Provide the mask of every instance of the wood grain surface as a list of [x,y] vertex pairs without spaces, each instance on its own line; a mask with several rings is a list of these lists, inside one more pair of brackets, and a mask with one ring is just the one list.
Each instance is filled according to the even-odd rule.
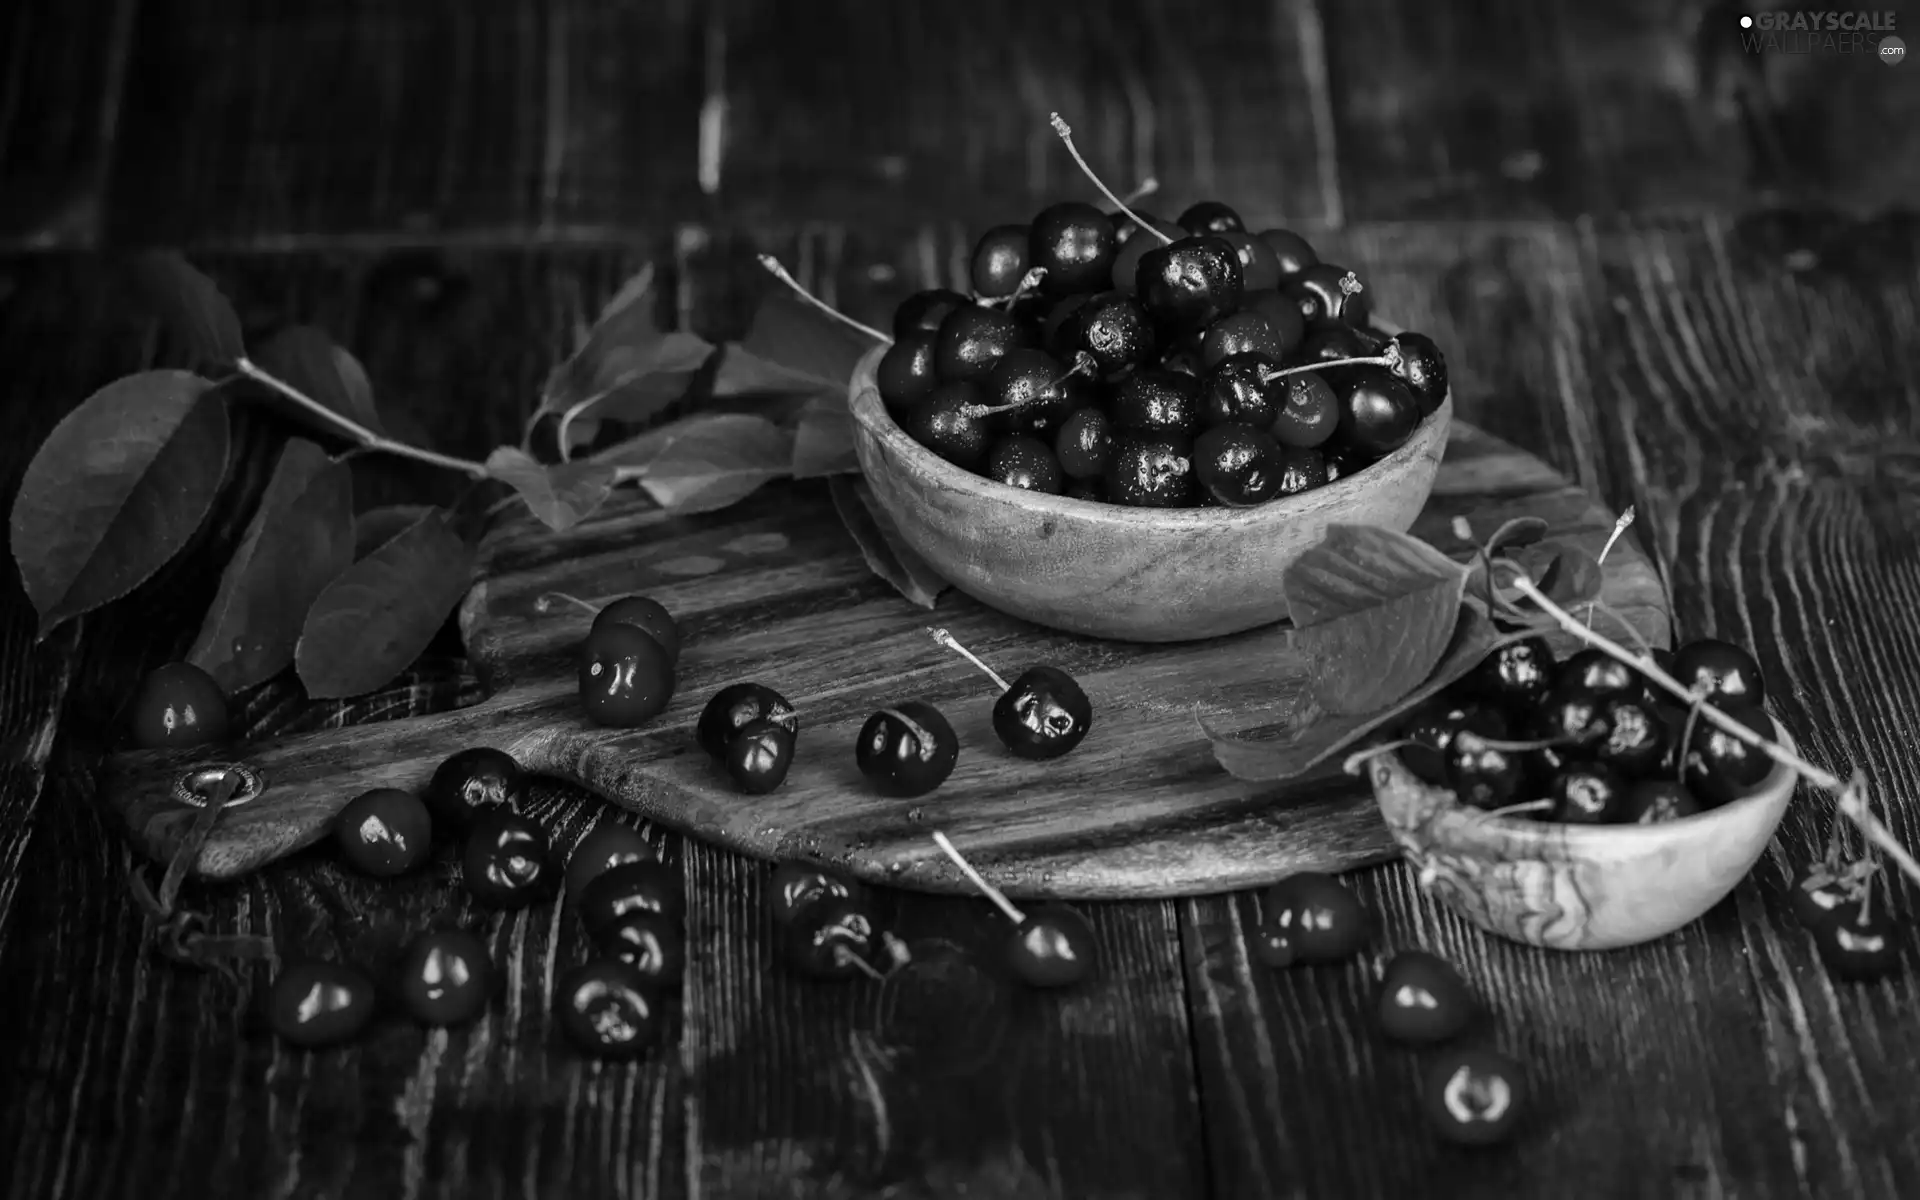
[[[1912,198],[1917,70],[1820,56],[1750,60],[1728,43],[1735,5],[1278,3],[991,5],[985,17],[849,1],[801,16],[758,4],[284,4],[271,12],[210,0],[23,1],[0,20],[9,81],[0,92],[0,235],[10,247],[183,241],[250,249],[208,262],[258,330],[292,318],[323,324],[367,360],[390,424],[467,454],[516,437],[545,366],[627,271],[657,260],[675,321],[711,336],[738,335],[766,281],[752,254],[777,252],[818,292],[870,322],[913,286],[950,279],[974,229],[1023,214],[1073,183],[1039,122],[1057,106],[1110,179],[1160,173],[1168,212],[1213,188],[1254,216],[1298,216],[1407,323],[1458,349],[1463,420],[1536,454],[1610,509],[1633,503],[1683,636],[1718,634],[1753,643],[1804,752],[1833,769],[1865,768],[1895,834],[1915,845],[1920,660],[1912,632],[1920,381],[1910,349],[1920,284]],[[142,671],[185,651],[273,452],[273,430],[248,430],[220,521],[189,556],[130,599],[37,646],[24,597],[0,588],[0,979],[0,1192],[27,1197],[1121,1197],[1884,1197],[1920,1173],[1913,935],[1899,977],[1861,986],[1831,980],[1785,907],[1786,873],[1818,851],[1827,808],[1803,793],[1757,873],[1699,922],[1654,945],[1601,955],[1549,955],[1487,938],[1426,899],[1399,865],[1347,876],[1379,922],[1368,954],[1349,966],[1269,973],[1249,953],[1257,895],[1088,905],[1108,968],[1094,988],[1045,999],[1005,990],[985,967],[999,918],[981,901],[885,889],[885,916],[915,944],[918,965],[883,987],[806,985],[776,967],[755,863],[667,832],[654,839],[683,871],[695,954],[662,1053],[634,1065],[596,1066],[565,1053],[546,1012],[553,976],[585,951],[565,912],[479,913],[439,874],[378,886],[307,854],[185,896],[215,932],[270,933],[285,951],[382,963],[432,922],[466,922],[498,950],[504,995],[474,1029],[430,1034],[390,1020],[350,1051],[292,1053],[261,1029],[259,971],[235,985],[156,958],[125,887],[118,831],[92,800],[101,726]],[[1474,1036],[1520,1057],[1539,1104],[1510,1147],[1468,1153],[1433,1139],[1418,1108],[1424,1055],[1389,1046],[1364,1019],[1384,956],[1416,945],[1457,962],[1490,1010]],[[143,358],[122,294],[72,259],[0,260],[6,479],[68,405]],[[311,706],[283,680],[248,701],[257,734],[422,713],[475,687],[433,665],[460,648],[450,635],[411,682],[350,706]],[[537,810],[565,846],[605,809],[574,788],[548,787]],[[355,472],[365,504],[433,496],[445,483],[376,467]],[[809,56],[862,66],[816,74]]]

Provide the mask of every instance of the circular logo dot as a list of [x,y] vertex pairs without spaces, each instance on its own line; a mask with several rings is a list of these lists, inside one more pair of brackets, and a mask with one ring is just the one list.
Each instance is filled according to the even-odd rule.
[[1739,20],[1740,25],[1743,29],[1752,27],[1754,23],[1752,16],[1742,15]]
[[1890,35],[1879,41],[1878,54],[1881,61],[1888,65],[1895,65],[1903,61],[1906,51],[1904,41],[1898,36]]

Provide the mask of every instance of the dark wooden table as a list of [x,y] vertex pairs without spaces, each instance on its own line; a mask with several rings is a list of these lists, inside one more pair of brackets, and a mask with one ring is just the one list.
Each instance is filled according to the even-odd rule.
[[[1615,506],[1636,505],[1684,631],[1754,644],[1803,749],[1832,768],[1866,767],[1899,837],[1919,842],[1920,570],[1920,270],[1910,199],[1920,170],[1920,67],[1829,56],[1759,61],[1740,53],[1725,6],[1388,1],[1031,3],[347,0],[264,9],[205,0],[21,0],[1,19],[0,352],[7,479],[67,406],[139,361],[140,328],[89,252],[137,244],[185,244],[260,325],[296,317],[328,327],[366,361],[388,409],[445,448],[476,453],[516,436],[546,366],[626,270],[656,261],[680,321],[709,336],[737,335],[765,285],[751,254],[776,251],[826,295],[868,320],[965,252],[968,232],[1085,190],[1043,122],[1059,108],[1119,184],[1155,173],[1176,205],[1218,194],[1259,222],[1295,225],[1371,280],[1380,307],[1452,348],[1461,416],[1544,456]],[[1426,900],[1397,863],[1351,878],[1384,922],[1380,946],[1433,946],[1468,972],[1539,1090],[1538,1113],[1511,1147],[1476,1153],[1442,1147],[1418,1116],[1419,1056],[1385,1047],[1366,1023],[1363,967],[1271,973],[1249,965],[1247,896],[1095,907],[1111,977],[1071,997],[1008,996],[966,962],[996,927],[984,902],[890,895],[901,932],[937,950],[885,987],[808,988],[772,966],[756,865],[661,833],[687,874],[693,946],[683,1016],[662,1052],[635,1066],[592,1066],[556,1048],[544,996],[578,936],[543,909],[486,925],[510,970],[505,1005],[470,1032],[390,1031],[343,1053],[292,1054],[257,1027],[256,992],[152,957],[90,781],[101,718],[144,670],[185,650],[241,518],[227,517],[183,561],[132,597],[36,645],[31,610],[10,581],[0,604],[0,1144],[0,1191],[9,1197],[810,1197],[1895,1196],[1920,1173],[1920,993],[1913,973],[1866,986],[1831,981],[1785,910],[1785,877],[1825,836],[1827,806],[1805,794],[1755,876],[1701,922],[1655,945],[1592,957],[1533,952],[1483,937]],[[270,933],[289,948],[377,956],[456,900],[437,882],[375,889],[314,857],[194,897],[219,926]],[[262,726],[392,715],[425,702],[422,687],[341,712],[263,700]],[[408,497],[434,482],[371,470],[357,482],[363,505]],[[585,820],[587,800],[555,789],[542,797],[552,820]],[[256,437],[231,486],[242,495],[271,445]]]

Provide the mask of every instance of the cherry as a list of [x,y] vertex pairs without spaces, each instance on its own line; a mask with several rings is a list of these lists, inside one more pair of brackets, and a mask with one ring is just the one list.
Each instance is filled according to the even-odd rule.
[[1355,273],[1343,267],[1321,261],[1303,267],[1289,278],[1280,290],[1297,301],[1308,324],[1339,322],[1355,327],[1366,325],[1370,308],[1364,297],[1364,288]]
[[1599,762],[1575,763],[1565,765],[1553,775],[1547,789],[1554,806],[1549,810],[1549,819],[1568,824],[1615,824],[1621,820],[1628,800],[1628,786],[1613,768]]
[[654,639],[665,652],[671,665],[676,665],[680,654],[681,639],[677,624],[666,607],[652,597],[634,595],[618,599],[599,610],[589,631],[589,638],[613,625],[625,625],[637,628]]
[[962,645],[945,629],[930,630],[935,641],[965,658],[985,674],[1001,692],[992,709],[992,724],[997,737],[1015,756],[1036,761],[1052,760],[1070,752],[1083,741],[1092,724],[1092,704],[1073,676],[1059,668],[1045,664],[1028,667],[1010,685],[998,673]]
[[1337,481],[1354,475],[1364,470],[1374,462],[1373,458],[1354,448],[1330,444],[1323,448],[1329,482]]
[[794,758],[795,734],[788,726],[778,721],[762,719],[751,722],[737,731],[729,743],[724,761],[724,769],[742,793],[750,795],[765,795],[777,789],[787,776]]
[[1112,455],[1103,481],[1108,499],[1117,504],[1141,507],[1189,507],[1194,503],[1197,489],[1190,440],[1180,435],[1131,433],[1115,437]]
[[1280,494],[1282,455],[1280,446],[1265,431],[1238,424],[1221,424],[1206,430],[1194,441],[1193,454],[1195,475],[1203,489],[1215,500],[1227,507],[1244,507],[1265,502]]
[[1619,810],[1618,821],[1627,824],[1657,824],[1678,820],[1695,815],[1701,811],[1699,803],[1687,788],[1670,780],[1642,780],[1631,785]]
[[1111,408],[1114,423],[1120,428],[1139,433],[1190,436],[1200,428],[1200,385],[1194,377],[1161,369],[1150,368],[1136,372],[1120,383],[1114,393]]
[[432,821],[425,803],[413,794],[389,788],[366,791],[347,803],[336,817],[331,830],[342,857],[357,870],[375,877],[396,877],[415,870],[425,862],[431,850]]
[[1534,731],[1541,739],[1572,747],[1593,747],[1607,737],[1609,730],[1603,711],[1605,696],[1579,687],[1555,686],[1536,712]]
[[1217,362],[1202,376],[1199,392],[1199,421],[1205,427],[1233,422],[1265,430],[1274,423],[1278,412],[1277,395],[1267,376],[1275,367],[1274,360],[1261,352],[1236,353]]
[[1337,431],[1341,407],[1333,389],[1318,372],[1306,372],[1286,376],[1277,382],[1276,413],[1269,432],[1284,445],[1302,449],[1322,447]]
[[1086,478],[1072,481],[1063,494],[1068,498],[1097,503],[1106,503],[1106,494],[1100,478]]
[[1240,261],[1244,287],[1247,292],[1276,289],[1280,279],[1280,263],[1272,248],[1265,242],[1244,230],[1214,231],[1235,249]]
[[1456,734],[1445,751],[1446,785],[1461,803],[1482,809],[1496,809],[1512,802],[1523,786],[1526,778],[1526,765],[1522,753],[1471,732],[1463,731]]
[[698,745],[715,761],[723,759],[735,734],[755,721],[770,720],[782,725],[791,733],[798,734],[798,719],[793,706],[784,696],[762,684],[750,681],[731,684],[721,689],[709,700],[696,724],[695,735]]
[[1243,309],[1222,317],[1208,326],[1201,338],[1200,349],[1200,365],[1203,370],[1210,369],[1228,357],[1248,353],[1260,354],[1276,363],[1290,352],[1299,340],[1297,336],[1290,341],[1279,327],[1264,314]]
[[615,623],[590,633],[582,644],[578,672],[578,688],[583,711],[593,723],[610,728],[637,728],[665,710],[676,687],[672,657],[655,638],[637,626]]
[[1263,919],[1256,926],[1250,943],[1255,960],[1272,969],[1285,969],[1292,966],[1297,959],[1291,932],[1276,925],[1272,921]]
[[468,1024],[483,1013],[496,988],[499,978],[485,944],[471,933],[457,928],[425,932],[409,944],[398,971],[398,994],[404,1008],[420,1023],[442,1027]]
[[1812,930],[1817,951],[1830,971],[1848,981],[1864,981],[1884,977],[1895,969],[1900,954],[1893,917],[1884,900],[1875,903],[1870,891],[1863,890],[1861,900],[1844,903]]
[[477,747],[461,751],[444,760],[436,769],[423,793],[423,799],[431,814],[434,830],[447,834],[457,834],[467,829],[478,816],[497,810],[516,810],[521,800],[526,778],[522,768],[511,755],[495,748]]
[[1065,478],[1051,448],[1047,443],[1029,435],[1015,435],[1000,439],[990,452],[982,472],[984,476],[1006,486],[1048,494],[1060,494],[1064,489]]
[[1444,357],[1431,338],[1416,332],[1397,334],[1392,340],[1397,347],[1400,362],[1393,372],[1406,383],[1418,403],[1423,418],[1436,411],[1448,392],[1448,374]]
[[228,700],[217,682],[205,671],[191,663],[179,662],[159,666],[143,678],[127,711],[133,744],[144,749],[185,749],[224,742],[229,734]]
[[1060,327],[1060,352],[1068,358],[1081,351],[1091,356],[1099,374],[1106,378],[1115,378],[1150,361],[1157,347],[1155,330],[1146,310],[1133,296],[1121,291],[1105,291],[1087,298],[1075,307]]
[[273,980],[267,999],[268,1024],[280,1038],[303,1048],[315,1048],[347,1042],[360,1034],[372,1020],[376,1005],[376,989],[371,979],[355,966],[326,961],[297,961],[284,965]]
[[775,923],[783,927],[793,923],[803,911],[818,901],[829,899],[864,899],[864,890],[859,884],[812,864],[790,861],[777,865],[766,890]]
[[1264,907],[1266,924],[1289,937],[1296,961],[1304,963],[1330,963],[1343,961],[1356,955],[1371,935],[1371,919],[1357,898],[1334,878],[1321,872],[1303,872],[1284,878],[1267,890]]
[[913,798],[933,791],[947,779],[956,764],[959,749],[958,738],[944,716],[932,705],[919,701],[910,701],[871,714],[857,737],[855,755],[858,768],[878,793],[897,798]]
[[1344,365],[1357,358],[1384,357],[1386,343],[1372,338],[1360,330],[1336,322],[1316,326],[1308,332],[1293,355],[1300,365],[1313,366],[1339,396],[1352,386],[1356,369],[1355,365]]
[[[1080,366],[1071,371],[1052,356],[1041,350],[1023,347],[1011,350],[1000,360],[983,385],[993,406],[1004,411],[993,414],[1001,419],[996,423],[1007,432],[1044,435],[1051,435],[1079,404],[1079,399],[1068,385],[1078,381]],[[1083,364],[1085,370],[1091,370],[1091,364]]]
[[974,292],[982,299],[999,299],[1014,295],[1029,270],[1029,230],[1022,225],[999,225],[986,230],[975,245],[970,262],[969,277]]
[[1414,744],[1401,748],[1400,757],[1409,770],[1427,783],[1443,787],[1446,782],[1446,753],[1455,735],[1464,730],[1492,740],[1504,740],[1510,731],[1506,717],[1500,710],[1478,702],[1460,703],[1437,697],[1417,708],[1400,733],[1401,738]]
[[1591,749],[1595,756],[1628,777],[1655,770],[1666,755],[1670,739],[1670,731],[1654,705],[1641,694],[1612,694],[1603,701],[1599,717],[1607,725],[1607,734]]
[[1135,290],[1148,313],[1160,327],[1176,332],[1199,330],[1237,309],[1244,290],[1238,255],[1230,244],[1214,236],[1187,238],[1146,251],[1137,268]]
[[1836,914],[1844,915],[1849,905],[1858,905],[1866,896],[1874,866],[1871,862],[1856,862],[1842,865],[1838,860],[1838,841],[1833,844],[1828,860],[1811,864],[1796,874],[1789,892],[1790,907],[1803,926],[1815,929],[1836,919]]
[[[1744,796],[1764,781],[1774,770],[1774,762],[1765,753],[1702,717],[1695,722],[1692,736],[1684,752],[1685,783],[1701,800],[1709,804],[1723,804]],[[1754,706],[1723,703],[1716,705],[1723,713],[1762,738],[1770,739],[1773,734],[1772,721],[1764,711]]]
[[1047,272],[1040,282],[1041,291],[1055,295],[1097,290],[1108,284],[1119,245],[1110,218],[1102,211],[1084,202],[1064,202],[1048,206],[1033,218],[1027,257],[1032,265]]
[[1026,912],[1013,905],[1004,893],[992,885],[963,857],[944,833],[936,831],[932,839],[976,888],[1015,926],[1006,948],[1007,964],[1015,977],[1030,987],[1045,989],[1068,987],[1086,979],[1097,966],[1097,942],[1091,926],[1079,911],[1061,904],[1048,904]]
[[942,382],[949,383],[985,379],[1009,350],[1034,344],[1034,333],[1027,324],[1012,314],[987,306],[971,305],[952,311],[943,319],[936,339],[935,370]]
[[1696,639],[1682,645],[1675,653],[1670,674],[1687,689],[1704,691],[1708,703],[1724,709],[1728,704],[1763,705],[1765,698],[1765,688],[1758,665],[1748,652],[1730,643],[1713,639]]
[[1443,958],[1422,950],[1410,950],[1397,953],[1385,966],[1377,995],[1376,1015],[1383,1032],[1394,1041],[1429,1046],[1459,1035],[1470,1023],[1478,1007],[1472,992],[1457,970]]
[[575,846],[568,860],[565,875],[565,894],[570,902],[578,902],[587,884],[608,870],[626,863],[656,861],[657,852],[636,829],[620,822],[609,814],[602,816],[596,824]]
[[1527,1085],[1516,1061],[1492,1050],[1462,1047],[1445,1050],[1428,1068],[1423,1089],[1424,1109],[1440,1134],[1450,1141],[1467,1146],[1488,1146],[1504,1140],[1524,1113],[1528,1098]]
[[1077,293],[1050,299],[1040,325],[1039,346],[1058,358],[1070,358],[1078,347],[1074,343],[1076,332],[1073,327],[1076,314],[1092,299],[1091,294]]
[[1356,367],[1344,390],[1336,389],[1336,397],[1340,401],[1338,434],[1348,445],[1376,457],[1382,457],[1399,448],[1412,436],[1421,419],[1418,404],[1404,385],[1384,369],[1376,367]]
[[659,1003],[646,976],[633,966],[613,958],[601,958],[576,966],[562,975],[555,985],[555,1007],[563,1033],[580,1051],[601,1058],[628,1059],[643,1053],[659,1035],[662,1022]]
[[654,913],[677,921],[685,912],[684,888],[678,873],[661,862],[641,859],[611,867],[586,883],[579,896],[578,909],[581,921],[591,939],[597,943],[603,940],[603,933],[620,919],[637,912]]
[[1298,234],[1282,229],[1273,229],[1261,232],[1257,235],[1274,253],[1278,264],[1281,282],[1285,282],[1298,275],[1306,268],[1318,263],[1318,256],[1310,244]]
[[883,354],[876,368],[876,387],[886,404],[896,411],[925,400],[939,383],[934,367],[936,334],[929,331],[915,330],[899,336]]
[[965,470],[973,470],[983,461],[991,439],[987,413],[991,406],[986,392],[974,382],[947,383],[934,390],[925,403],[910,409],[900,426],[915,440],[941,458]]
[[667,916],[655,912],[637,911],[622,915],[601,929],[598,944],[601,952],[633,967],[654,987],[670,987],[678,984],[683,974],[685,959],[685,937],[680,925]]
[[863,899],[854,897],[825,897],[800,910],[784,930],[783,940],[786,960],[803,975],[820,980],[843,980],[860,974],[876,980],[883,978],[872,964],[880,943],[878,924]]
[[896,308],[893,320],[893,330],[897,341],[917,332],[937,333],[941,323],[948,314],[957,309],[974,306],[974,301],[958,292],[948,289],[931,289],[917,292],[909,296]]
[[1198,380],[1202,372],[1197,351],[1192,349],[1177,349],[1162,357],[1158,367],[1162,370],[1169,371],[1188,376]]
[[481,905],[504,910],[523,908],[544,897],[555,874],[545,831],[531,819],[506,809],[498,809],[476,818],[467,834],[461,850],[462,877],[465,888]]
[[1188,207],[1176,220],[1183,230],[1195,236],[1245,230],[1246,226],[1240,216],[1229,206],[1219,201],[1205,200]]
[[1099,407],[1089,406],[1077,410],[1063,423],[1054,440],[1054,453],[1061,470],[1073,480],[1085,480],[1099,475],[1106,469],[1112,450],[1112,426],[1106,412]]
[[1297,303],[1273,286],[1259,288],[1247,287],[1243,290],[1241,306],[1243,310],[1254,311],[1266,316],[1282,334],[1288,345],[1297,351],[1309,333]]
[[1465,675],[1458,685],[1462,692],[1508,711],[1530,710],[1544,699],[1555,679],[1553,655],[1543,638],[1530,638],[1523,641],[1503,646],[1490,653]]
[[1285,497],[1323,486],[1331,480],[1325,457],[1319,450],[1281,446],[1278,493]]
[[1184,230],[1173,222],[1152,218],[1146,222],[1154,232],[1145,236],[1134,236],[1125,241],[1116,255],[1111,272],[1111,285],[1116,290],[1131,294],[1136,292],[1140,260],[1151,250],[1170,241],[1181,239],[1186,235]]
[[1645,682],[1632,667],[1598,649],[1588,648],[1576,652],[1561,665],[1554,679],[1556,688],[1579,690],[1598,697],[1621,695],[1640,695]]

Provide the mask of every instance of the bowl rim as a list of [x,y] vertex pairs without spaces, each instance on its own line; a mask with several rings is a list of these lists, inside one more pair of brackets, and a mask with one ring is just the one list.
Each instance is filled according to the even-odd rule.
[[[1563,858],[1602,848],[1651,849],[1675,838],[1678,830],[1701,831],[1714,824],[1736,825],[1769,807],[1779,807],[1776,826],[1799,783],[1797,770],[1776,762],[1770,774],[1752,789],[1736,799],[1675,821],[1652,824],[1581,824],[1533,820],[1503,815],[1482,814],[1454,799],[1436,815],[1457,814],[1469,818],[1485,839],[1498,837],[1503,858]],[[1775,713],[1766,710],[1774,726],[1774,740],[1788,752],[1797,754],[1797,743]],[[1397,752],[1388,752],[1397,768],[1425,790],[1447,792],[1412,775]],[[1453,848],[1460,849],[1460,838],[1445,839]],[[1375,787],[1375,801],[1379,805],[1379,789]],[[1479,848],[1477,839],[1467,845]]]
[[1410,464],[1436,446],[1443,458],[1446,436],[1452,424],[1451,389],[1434,411],[1423,418],[1405,443],[1361,472],[1303,492],[1246,507],[1152,508],[1110,504],[1012,487],[954,465],[920,445],[893,418],[879,394],[875,380],[877,362],[890,346],[878,344],[859,359],[849,384],[849,410],[856,423],[898,457],[917,474],[952,491],[1038,513],[1131,528],[1178,532],[1247,528],[1304,516],[1375,486],[1387,473],[1371,474],[1375,467]]

